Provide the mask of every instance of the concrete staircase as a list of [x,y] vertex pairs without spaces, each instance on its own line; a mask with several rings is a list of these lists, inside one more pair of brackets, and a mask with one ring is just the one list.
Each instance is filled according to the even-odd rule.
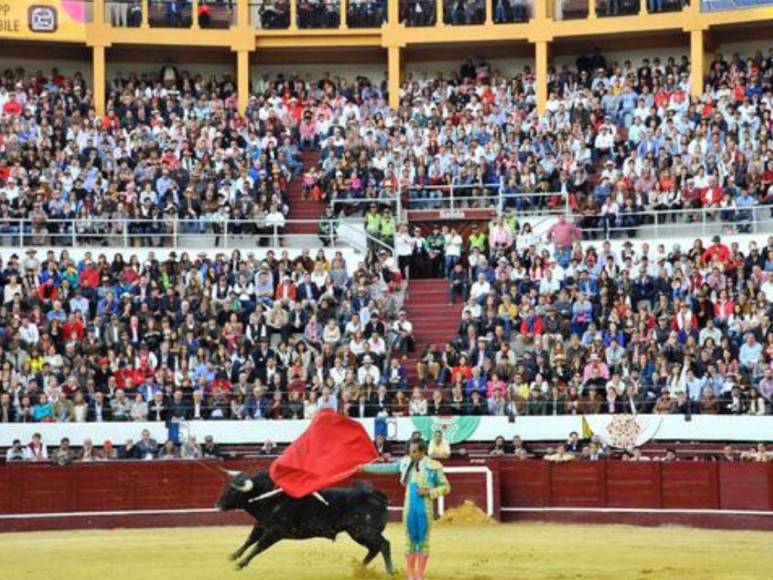
[[441,353],[447,343],[453,340],[460,320],[463,304],[460,299],[455,305],[449,305],[448,290],[448,281],[444,279],[418,279],[409,281],[405,306],[408,320],[413,324],[416,346],[415,351],[409,354],[405,363],[408,379],[408,384],[411,388],[417,384],[417,376],[416,365],[423,350],[430,344],[434,344],[436,349]]
[[[313,220],[313,223],[287,223],[283,234],[302,234],[314,236],[314,240],[311,245],[319,245],[319,240],[315,238],[319,230],[318,221],[323,212],[325,206],[324,202],[316,202],[312,199],[302,200],[302,177],[292,178],[288,185],[287,200],[289,207],[288,220]],[[320,158],[319,150],[303,151],[302,155],[304,171],[318,163]],[[303,247],[294,240],[291,245],[298,247]]]

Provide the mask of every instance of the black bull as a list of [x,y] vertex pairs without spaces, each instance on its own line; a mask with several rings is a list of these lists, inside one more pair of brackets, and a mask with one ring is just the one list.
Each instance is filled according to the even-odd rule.
[[[243,472],[227,472],[230,479],[216,505],[221,511],[243,510],[250,514],[257,522],[245,543],[229,557],[232,561],[238,560],[236,567],[241,570],[256,556],[283,539],[306,539],[320,537],[334,540],[339,533],[346,532],[356,542],[369,550],[362,564],[368,565],[380,552],[383,556],[388,574],[393,574],[390,544],[383,534],[388,519],[387,506],[387,496],[364,483],[358,483],[351,487],[329,488],[323,490],[318,494],[296,499],[280,492],[271,494],[275,487],[266,470],[262,470],[251,478]],[[242,559],[243,554],[251,547],[250,552]]]

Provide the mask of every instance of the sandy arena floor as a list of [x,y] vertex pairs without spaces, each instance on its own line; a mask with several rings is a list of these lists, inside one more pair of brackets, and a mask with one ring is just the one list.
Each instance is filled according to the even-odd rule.
[[[687,580],[771,580],[773,567],[772,533],[744,532],[703,530],[677,527],[641,528],[623,526],[530,524],[439,526],[433,529],[433,550],[428,577],[433,580],[450,579],[496,580],[500,579]],[[363,549],[342,535],[335,544],[320,540],[281,543],[255,559],[245,571],[235,572],[226,556],[244,540],[249,529],[240,527],[204,528],[50,532],[0,535],[0,575],[7,580],[37,579],[98,580],[215,580],[224,578],[302,580],[333,580],[352,578],[386,579],[381,558],[363,572],[354,563],[365,555]],[[400,528],[391,524],[388,531],[398,569],[397,578],[404,578]]]

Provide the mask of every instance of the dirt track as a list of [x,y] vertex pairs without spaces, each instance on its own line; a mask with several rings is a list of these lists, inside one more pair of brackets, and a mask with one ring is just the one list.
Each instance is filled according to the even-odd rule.
[[[433,550],[428,579],[618,580],[770,580],[773,567],[772,533],[701,530],[677,527],[641,528],[622,526],[581,526],[528,524],[438,526],[433,529]],[[256,558],[245,571],[235,572],[226,557],[247,537],[247,527],[52,532],[0,535],[2,578],[53,580],[218,580],[224,578],[253,578],[261,580],[339,580],[349,578],[386,579],[382,561],[376,561],[366,570],[359,569],[355,562],[364,556],[364,550],[342,535],[334,545],[328,541],[285,542]],[[402,531],[394,524],[388,529],[400,578],[404,578],[402,556]]]

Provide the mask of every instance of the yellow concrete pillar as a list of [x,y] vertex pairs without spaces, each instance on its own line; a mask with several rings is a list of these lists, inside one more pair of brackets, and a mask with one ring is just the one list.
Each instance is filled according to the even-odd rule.
[[144,28],[149,28],[149,0],[142,0],[141,3],[142,16],[141,27]]
[[246,50],[237,50],[237,88],[238,104],[240,112],[244,113],[249,103],[250,91],[249,58],[250,52]]
[[237,26],[245,27],[249,26],[253,26],[256,24],[250,22],[249,17],[250,0],[238,0],[237,9]]
[[297,4],[298,0],[290,0],[290,19],[289,30],[297,30],[298,26],[297,25]]
[[399,24],[399,1],[392,1],[388,3],[387,24],[395,26]]
[[98,116],[102,116],[105,114],[106,96],[105,91],[106,85],[105,46],[92,46],[93,92],[95,111]]
[[444,0],[436,0],[436,21],[437,25],[441,26],[445,25],[444,6]]
[[561,0],[534,0],[533,7],[534,11],[532,17],[536,30],[544,32],[547,26],[546,21],[552,20],[554,12],[554,2]]
[[199,0],[191,0],[191,16],[192,22],[191,29],[199,29],[198,9],[199,5]]
[[703,30],[690,30],[690,49],[691,85],[691,97],[700,97],[703,95],[705,71],[705,47],[704,49],[705,34]]
[[398,109],[400,98],[401,70],[401,60],[402,56],[400,47],[391,45],[388,49],[388,79],[389,101],[389,106],[394,110]]
[[549,42],[540,40],[535,42],[535,78],[536,86],[537,108],[540,114],[544,112],[548,96],[547,92],[548,78],[548,56]]
[[348,29],[348,0],[340,0],[339,8],[340,10],[340,29]]
[[92,21],[99,26],[103,26],[109,21],[106,19],[105,6],[105,0],[93,0],[93,17]]

